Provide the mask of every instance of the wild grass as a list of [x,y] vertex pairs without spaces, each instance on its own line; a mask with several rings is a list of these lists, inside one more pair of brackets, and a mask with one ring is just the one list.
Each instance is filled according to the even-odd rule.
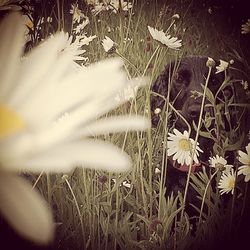
[[[132,171],[118,174],[104,171],[77,168],[72,172],[65,174],[43,174],[39,177],[32,175],[32,180],[53,209],[56,223],[56,233],[55,248],[60,249],[164,249],[197,249],[208,247],[207,242],[213,242],[234,232],[232,226],[244,212],[244,204],[247,186],[243,183],[240,191],[235,192],[233,196],[229,195],[225,198],[219,194],[218,188],[212,187],[211,183],[218,183],[220,173],[209,174],[204,170],[196,174],[189,173],[187,193],[191,186],[195,191],[201,206],[194,206],[197,212],[193,219],[185,211],[186,194],[180,192],[176,195],[167,190],[165,184],[167,176],[166,171],[167,166],[166,155],[167,133],[173,129],[169,124],[169,117],[172,110],[171,106],[167,102],[160,122],[157,127],[145,132],[130,132],[104,135],[103,139],[119,146],[131,156],[133,163]],[[151,85],[166,63],[172,60],[178,61],[183,55],[203,55],[226,60],[243,58],[242,55],[232,56],[237,54],[231,50],[221,51],[230,47],[233,39],[214,31],[220,29],[207,13],[205,18],[199,18],[203,15],[199,9],[195,9],[195,13],[190,13],[192,6],[183,1],[179,6],[170,1],[163,4],[156,1],[133,1],[133,8],[126,13],[120,12],[113,14],[104,11],[94,17],[86,7],[86,14],[90,19],[90,23],[86,28],[87,35],[98,35],[86,48],[89,60],[87,64],[99,61],[108,57],[119,56],[124,59],[126,69],[130,77],[145,76],[149,78],[150,84],[139,91],[136,99],[128,102],[112,112],[119,114],[142,114],[150,118],[150,94]],[[214,109],[215,117],[209,117],[205,120],[201,117],[200,122],[208,129],[202,132],[199,125],[196,141],[199,141],[198,135],[214,139],[214,146],[210,156],[217,154],[224,155],[226,151],[231,151],[236,155],[238,150],[244,148],[248,131],[244,131],[241,126],[244,107],[243,103],[235,99],[223,103],[208,90],[204,89],[204,95]],[[183,40],[183,46],[179,51],[174,51],[160,45],[150,37],[147,25],[169,31],[172,36],[176,36]],[[54,25],[54,31],[66,27],[68,22],[65,6],[56,0],[54,12],[48,13],[46,7],[42,13],[46,16],[53,16],[57,21]],[[107,54],[101,44],[101,40],[108,35],[117,45],[117,53]],[[228,110],[224,113],[230,125],[232,118],[236,121],[236,126],[232,125],[229,132],[223,128],[222,110]],[[181,16],[181,20],[175,20],[171,17],[176,13]],[[222,87],[232,84],[232,80],[225,81]],[[49,29],[45,28],[43,34],[46,38]],[[231,47],[237,52],[237,45]],[[241,88],[240,84],[236,82],[237,88]],[[160,169],[160,173],[155,172],[156,168]],[[211,130],[210,123],[215,124]],[[196,233],[192,234],[194,226]],[[235,167],[239,166],[236,160]],[[223,203],[226,198],[228,202]]]

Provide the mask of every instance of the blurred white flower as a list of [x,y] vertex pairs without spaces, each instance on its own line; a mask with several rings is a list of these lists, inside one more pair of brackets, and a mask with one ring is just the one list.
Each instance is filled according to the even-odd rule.
[[105,39],[102,40],[102,44],[105,51],[105,52],[110,53],[114,52],[116,48],[116,45],[113,40],[106,36],[105,35]]
[[153,38],[154,39],[160,42],[168,47],[172,49],[176,49],[182,46],[181,41],[180,39],[179,41],[177,37],[171,37],[170,35],[166,35],[163,31],[164,30],[158,30],[149,26],[148,25],[148,29],[150,33]]
[[239,169],[238,174],[242,174],[245,175],[245,182],[248,182],[250,179],[250,142],[246,147],[246,149],[247,153],[244,152],[240,150],[238,151],[239,155],[239,161],[243,164],[244,164],[243,166],[239,167]]
[[154,110],[154,114],[156,114],[156,115],[161,113],[161,108],[157,108]]
[[95,35],[91,36],[88,37],[86,36],[82,36],[80,39],[80,43],[82,46],[85,45],[89,45],[90,41],[91,42],[96,38],[98,37]]
[[[71,65],[77,70],[78,70],[80,66],[79,65],[76,61],[86,61],[89,59],[88,58],[83,56],[83,55],[86,51],[87,50],[81,48],[85,45],[88,45],[92,40],[96,38],[96,36],[86,37],[88,36],[76,36],[76,37],[73,43],[72,40],[73,40],[73,36],[69,36],[68,33],[60,32],[61,40],[59,44],[58,42],[58,54],[61,55],[66,54],[64,55],[71,56],[73,64]],[[71,66],[69,70],[71,70],[73,69]],[[53,34],[52,37],[54,36]]]
[[250,20],[249,18],[245,24],[242,24],[241,29],[241,33],[244,34],[250,33]]
[[116,95],[115,100],[116,101],[120,102],[121,100],[125,101],[129,101],[131,99],[135,98],[139,85],[134,85],[137,83],[134,81],[135,84],[132,85],[128,85],[124,90],[120,92]]
[[233,194],[235,186],[236,174],[234,171],[234,169],[232,169],[228,172],[223,172],[221,176],[221,178],[218,184],[218,188],[221,189],[220,192],[221,195],[225,193],[227,193],[231,192]]
[[244,90],[247,90],[248,88],[248,82],[243,80],[242,79],[241,84]]
[[82,13],[82,11],[78,8],[78,4],[71,4],[70,14],[74,15],[73,16],[73,23],[80,23],[81,19],[82,18],[86,16]]
[[[174,134],[170,133],[168,133],[169,137],[168,138],[167,147],[168,145],[167,153],[168,157],[173,155],[173,160],[177,160],[178,163],[182,165],[187,164],[185,165],[190,165],[191,163],[191,158],[192,152],[194,149],[194,140],[190,138],[188,132],[186,131],[185,130],[183,134],[176,129],[173,130]],[[194,155],[194,159],[193,159],[195,163],[199,163],[198,158],[197,158],[199,155],[198,151],[203,152],[199,147],[199,143],[197,143],[197,147],[196,147]]]
[[175,19],[180,19],[180,15],[177,13],[173,15],[172,18]]
[[216,70],[218,70],[214,73],[216,74],[224,71],[228,68],[229,64],[228,62],[222,60],[218,60],[220,61],[220,65],[218,66],[216,66]]
[[82,32],[84,29],[89,23],[89,18],[85,18],[87,19],[81,22],[83,23],[78,24],[74,29],[73,27],[73,32],[76,34],[82,33]]
[[[55,35],[29,53],[24,60],[20,59],[23,52],[23,43],[25,28],[21,21],[21,16],[15,12],[3,19],[0,25],[0,121],[0,210],[9,223],[14,227],[19,234],[35,242],[44,244],[52,240],[54,229],[52,215],[46,204],[37,192],[23,179],[17,175],[23,171],[30,171],[35,173],[46,172],[68,172],[75,166],[89,167],[114,171],[121,171],[128,170],[131,166],[131,161],[128,155],[112,144],[95,139],[87,139],[86,136],[119,131],[126,131],[134,129],[147,129],[151,123],[143,117],[133,116],[122,116],[97,119],[124,102],[113,102],[115,95],[129,84],[125,73],[122,69],[122,62],[118,59],[107,60],[82,69],[77,72],[67,70],[72,63],[73,55],[70,50],[66,50],[62,53],[58,53],[65,44],[65,35],[61,32]],[[142,78],[140,84],[145,83]]]
[[160,174],[161,172],[161,170],[160,169],[156,167],[155,170],[155,174]]
[[109,7],[107,3],[98,1],[91,1],[91,3],[89,3],[91,6],[91,11],[94,16],[98,15],[100,12],[109,10]]
[[133,4],[127,1],[121,0],[111,0],[109,4],[110,8],[115,13],[117,13],[120,8],[120,6],[123,11],[127,11],[133,7]]
[[122,184],[122,186],[129,188],[131,188],[132,185],[130,185],[132,184],[127,181],[123,181]]
[[233,166],[227,164],[227,160],[224,158],[218,155],[214,156],[216,157],[210,157],[209,160],[210,167],[212,167],[216,169],[218,169],[224,172],[229,172]]

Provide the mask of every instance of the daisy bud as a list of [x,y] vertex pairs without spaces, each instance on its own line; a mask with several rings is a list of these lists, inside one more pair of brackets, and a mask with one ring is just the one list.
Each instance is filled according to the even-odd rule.
[[206,66],[209,67],[214,67],[215,66],[215,62],[212,58],[208,57],[208,59],[206,63]]

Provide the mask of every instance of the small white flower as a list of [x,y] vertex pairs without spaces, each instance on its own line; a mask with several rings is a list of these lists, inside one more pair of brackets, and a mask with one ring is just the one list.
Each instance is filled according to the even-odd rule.
[[243,80],[241,81],[241,85],[242,85],[244,90],[247,90],[248,88],[248,82]]
[[242,24],[241,29],[241,33],[244,34],[250,33],[250,20],[249,18],[245,24]]
[[160,169],[156,167],[155,170],[155,174],[160,174],[161,172],[161,170]]
[[154,115],[155,113],[156,115],[161,113],[161,109],[160,108],[156,108],[154,111]]
[[72,55],[70,49],[61,54],[60,50],[65,44],[65,35],[61,32],[50,38],[27,54],[24,60],[19,59],[23,53],[23,43],[25,28],[21,21],[21,17],[19,13],[14,12],[6,16],[0,24],[0,126],[0,211],[13,228],[21,235],[38,243],[45,244],[52,240],[54,228],[52,214],[45,202],[36,191],[31,188],[30,184],[18,175],[21,171],[29,171],[34,173],[49,172],[68,172],[76,166],[89,167],[97,169],[104,169],[114,171],[125,171],[131,167],[131,161],[128,155],[112,144],[104,141],[89,138],[89,136],[113,132],[145,129],[149,127],[150,122],[141,117],[129,116],[108,117],[97,119],[122,104],[113,101],[115,95],[134,80],[128,81],[127,76],[122,69],[123,63],[117,59],[107,60],[82,69],[77,72],[67,71],[72,62]]
[[132,184],[127,181],[123,181],[122,185],[125,187],[130,188],[131,188],[132,185],[130,185]]
[[80,23],[81,19],[82,18],[86,16],[82,13],[82,11],[78,8],[78,4],[71,4],[70,14],[74,15],[73,16],[73,22],[76,23],[74,22]]
[[[130,2],[122,0],[111,0],[109,4],[110,9],[113,10],[114,13],[118,13],[117,12],[120,8],[120,6],[123,11],[127,11],[132,8],[133,5]],[[121,7],[120,5],[121,2]]]
[[181,41],[180,39],[179,41],[177,37],[172,37],[169,35],[165,36],[167,35],[161,29],[160,31],[156,29],[149,26],[148,25],[148,29],[150,33],[153,38],[154,39],[160,42],[168,47],[172,49],[176,49],[182,46]]
[[173,15],[172,18],[175,19],[180,19],[180,15],[177,13]]
[[244,152],[240,150],[238,151],[239,155],[239,161],[243,164],[244,164],[243,166],[239,167],[239,169],[238,174],[242,174],[245,175],[245,182],[248,182],[250,179],[250,142],[246,147],[246,149],[247,153],[244,153]]
[[228,68],[229,64],[228,62],[221,60],[220,61],[220,65],[218,66],[216,66],[217,71],[214,73],[216,74],[224,71]]
[[[185,165],[190,165],[191,163],[191,158],[192,152],[194,149],[194,140],[190,138],[188,132],[186,131],[185,130],[183,134],[176,129],[173,130],[174,134],[168,133],[169,136],[167,145],[168,145],[167,153],[168,157],[173,155],[173,160],[177,160],[178,163],[182,165],[187,164]],[[199,155],[198,151],[203,152],[199,147],[199,143],[197,143],[197,147],[196,147],[194,155],[194,159],[195,163],[199,163],[198,158],[197,158]]]
[[116,45],[112,39],[111,39],[107,36],[104,37],[106,38],[102,40],[102,44],[105,51],[105,52],[110,53],[111,53],[116,49]]
[[227,193],[231,192],[233,194],[235,186],[236,174],[234,171],[234,169],[232,169],[228,172],[223,172],[221,176],[221,178],[218,184],[218,188],[221,189],[220,192],[221,195],[225,193]]
[[222,170],[224,172],[229,172],[233,166],[227,164],[227,160],[224,158],[220,156],[216,155],[215,157],[210,157],[209,159],[210,167],[212,167],[216,169]]

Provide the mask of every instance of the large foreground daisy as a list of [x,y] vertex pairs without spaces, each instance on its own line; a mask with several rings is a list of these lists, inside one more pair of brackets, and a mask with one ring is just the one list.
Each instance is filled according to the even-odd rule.
[[[0,211],[20,235],[39,243],[48,243],[53,237],[53,222],[51,213],[46,204],[37,192],[33,190],[27,181],[18,176],[21,171],[44,172],[58,172],[69,171],[75,166],[89,167],[114,171],[124,171],[130,169],[131,163],[129,156],[111,143],[85,138],[90,135],[136,129],[145,129],[149,127],[149,121],[142,117],[124,116],[96,119],[120,105],[123,101],[114,102],[115,96],[134,80],[128,82],[126,74],[122,70],[122,62],[118,59],[108,60],[77,71],[69,71],[74,59],[73,53],[58,53],[58,49],[65,43],[65,36],[61,31],[33,50],[21,60],[25,28],[22,24],[19,13],[12,13],[5,18],[0,25],[0,160]],[[143,83],[142,79],[137,79],[136,84]]]
[[[187,164],[185,165],[189,165],[191,164],[191,160],[192,152],[194,149],[194,141],[191,137],[190,139],[188,132],[186,131],[185,130],[183,134],[176,129],[173,130],[174,134],[170,133],[169,132],[168,142],[167,147],[168,145],[167,153],[168,157],[173,155],[173,160],[177,160],[178,163],[182,165]],[[199,153],[197,152],[204,152],[198,147],[199,143],[197,143],[194,154],[194,159],[193,159],[195,163],[199,163],[198,159]]]

